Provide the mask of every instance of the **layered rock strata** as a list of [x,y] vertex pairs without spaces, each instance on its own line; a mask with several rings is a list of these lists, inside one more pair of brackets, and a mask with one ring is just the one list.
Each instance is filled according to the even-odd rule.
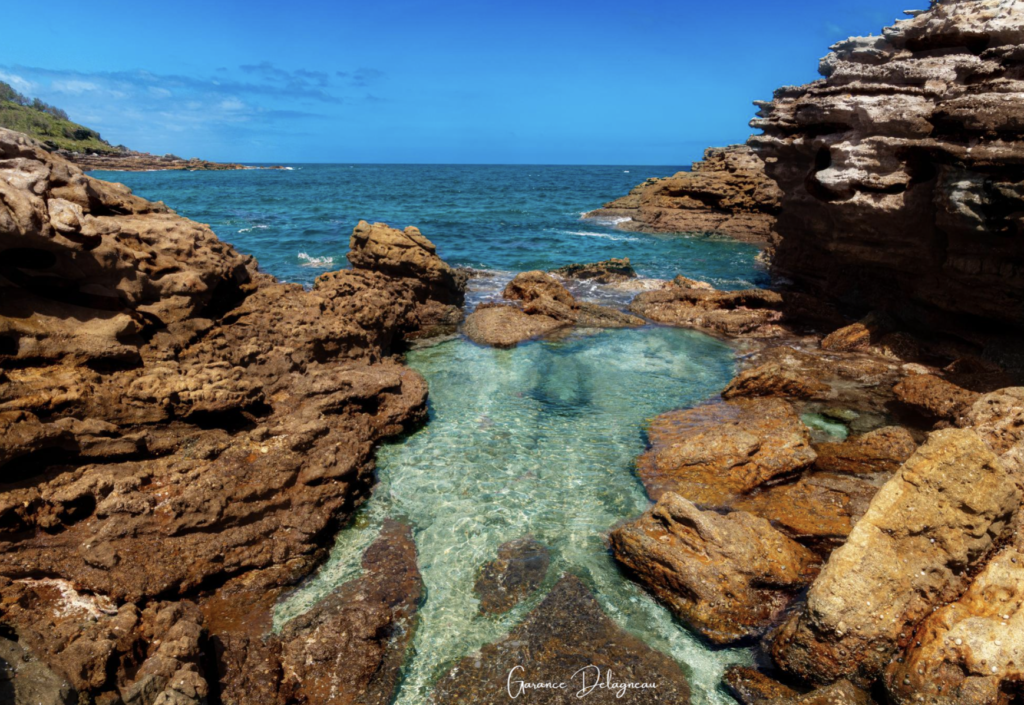
[[[100,170],[123,171],[220,171],[243,170],[257,168],[235,163],[220,163],[194,158],[186,159],[172,155],[157,155],[129,150],[125,150],[118,154],[86,154],[64,150],[59,150],[55,153],[86,171]],[[280,166],[266,166],[259,169],[285,169]]]
[[803,289],[862,310],[878,309],[927,334],[945,332],[973,341],[991,357],[1021,365],[1017,343],[1024,329],[1024,144],[1020,140],[1024,77],[1019,47],[1024,43],[1024,14],[1016,1],[937,0],[928,9],[885,29],[880,36],[852,38],[834,45],[819,67],[824,78],[804,86],[780,88],[771,102],[760,102],[760,116],[750,125],[765,131],[748,142],[766,162],[766,173],[782,187],[781,207],[775,229],[780,237],[772,269]]
[[[426,384],[391,356],[403,338],[436,326],[438,310],[451,317],[462,288],[426,241],[375,225],[365,239],[362,225],[353,237],[352,270],[323,274],[310,291],[257,273],[254,261],[218,240],[207,227],[180,217],[164,205],[139,199],[123,186],[96,181],[21,134],[0,130],[0,460],[5,482],[0,489],[0,621],[12,628],[19,646],[29,651],[85,698],[128,699],[146,676],[144,703],[164,693],[175,702],[196,702],[221,690],[220,673],[199,650],[201,629],[224,636],[242,627],[220,592],[246,585],[263,601],[307,575],[323,558],[333,530],[367,496],[372,478],[374,445],[426,418]],[[75,607],[86,604],[87,629],[74,629]],[[53,601],[62,619],[50,624]]]
[[689,172],[684,171],[667,178],[650,179],[631,190],[628,195],[606,204],[600,209],[587,213],[585,217],[621,220],[616,226],[629,231],[722,234],[736,239],[762,244],[769,242],[782,195],[778,187],[765,173],[765,165],[761,158],[747,146],[735,145],[729,147],[707,149],[702,161],[695,162]]

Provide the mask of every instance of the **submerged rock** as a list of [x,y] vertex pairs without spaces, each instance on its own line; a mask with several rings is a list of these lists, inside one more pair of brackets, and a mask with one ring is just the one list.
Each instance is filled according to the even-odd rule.
[[479,653],[464,657],[435,687],[430,702],[440,705],[502,701],[513,697],[531,703],[566,704],[585,700],[609,705],[613,703],[689,703],[689,688],[684,672],[674,660],[656,651],[620,628],[606,616],[591,593],[578,577],[567,575],[560,579],[540,605],[503,640],[483,647]]
[[771,480],[795,473],[813,463],[816,456],[810,445],[809,431],[788,403],[772,399],[743,399],[727,402],[706,404],[693,409],[669,412],[656,417],[649,429],[651,448],[636,461],[639,475],[652,499],[658,500],[667,492],[673,492],[705,508],[729,506],[739,498]]
[[[423,584],[416,562],[416,551],[410,527],[390,520],[385,523],[377,540],[367,549],[362,558],[363,576],[341,585],[309,611],[288,622],[278,634],[215,633],[222,702],[229,703],[267,705],[284,701],[345,705],[356,702],[371,705],[387,705],[392,700],[402,664],[412,640]],[[246,615],[264,625],[269,623],[269,617]]]
[[499,546],[497,558],[484,566],[474,586],[474,590],[480,597],[480,612],[486,614],[501,614],[508,611],[539,588],[545,577],[550,563],[550,557],[547,549],[530,536],[505,543]]
[[938,607],[958,597],[967,586],[971,569],[981,563],[1015,515],[1020,503],[1020,491],[1014,478],[972,430],[948,430],[933,432],[927,441],[877,494],[843,546],[835,551],[808,592],[807,604],[775,634],[770,651],[776,663],[787,672],[816,683],[828,683],[843,677],[865,685],[876,679],[900,647],[906,644],[920,621]]
[[768,243],[778,210],[781,193],[775,183],[765,175],[765,164],[750,148],[742,145],[707,149],[702,161],[695,162],[689,172],[680,172],[671,177],[650,179],[636,187],[626,196],[605,204],[603,208],[587,213],[586,218],[626,218],[616,226],[626,230],[651,232],[700,233],[722,234],[736,239],[761,244]]
[[601,262],[582,264],[572,264],[553,270],[553,274],[569,279],[580,280],[587,280],[602,284],[613,284],[627,281],[638,278],[636,272],[631,265],[629,258],[613,258]]
[[614,530],[610,536],[614,556],[650,591],[692,629],[716,644],[728,644],[762,634],[781,614],[800,588],[810,583],[817,571],[817,557],[807,549],[775,530],[767,521],[741,511],[723,515],[700,510],[691,502],[671,492],[666,492],[652,509],[637,520]]
[[638,294],[629,306],[629,310],[657,323],[698,329],[706,332],[735,337],[776,337],[782,332],[778,325],[782,318],[782,298],[778,293],[763,289],[753,289],[738,291],[718,291],[708,284],[677,276],[671,283],[663,288]]

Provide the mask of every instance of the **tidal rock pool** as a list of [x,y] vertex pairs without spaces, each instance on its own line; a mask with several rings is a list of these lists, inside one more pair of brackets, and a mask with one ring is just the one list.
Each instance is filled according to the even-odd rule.
[[[581,577],[607,615],[621,627],[678,662],[689,676],[693,703],[732,703],[718,687],[725,666],[750,659],[746,650],[709,650],[620,572],[605,547],[605,533],[619,521],[640,515],[650,504],[633,468],[634,458],[645,449],[644,424],[659,412],[693,405],[716,394],[730,380],[734,357],[729,346],[694,331],[649,327],[634,330],[577,331],[561,339],[536,341],[507,351],[479,347],[461,338],[409,352],[408,364],[423,374],[430,384],[430,421],[423,429],[378,451],[378,487],[351,525],[340,532],[328,564],[277,608],[277,626],[305,611],[339,585],[359,575],[360,557],[387,518],[403,519],[413,526],[426,593],[412,650],[396,700],[399,705],[428,703],[431,689],[461,658],[507,635],[540,602],[563,573]],[[504,614],[482,614],[474,587],[483,566],[495,559],[502,544],[528,536],[549,550],[550,561],[541,587]]]

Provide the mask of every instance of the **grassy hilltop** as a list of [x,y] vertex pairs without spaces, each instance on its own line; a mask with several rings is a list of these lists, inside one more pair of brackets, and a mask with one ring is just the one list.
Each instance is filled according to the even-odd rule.
[[119,154],[125,151],[124,147],[111,145],[101,137],[99,133],[69,120],[67,114],[62,110],[36,99],[30,99],[19,93],[6,83],[0,81],[0,126],[27,134],[43,142],[53,149],[61,149],[74,152],[102,154]]

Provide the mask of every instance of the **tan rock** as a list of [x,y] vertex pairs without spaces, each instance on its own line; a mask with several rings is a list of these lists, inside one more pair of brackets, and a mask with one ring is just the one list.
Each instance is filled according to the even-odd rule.
[[573,264],[553,270],[552,274],[569,279],[591,281],[602,284],[614,284],[637,279],[637,275],[630,263],[629,258],[612,258],[601,262],[582,264]]
[[1020,492],[1013,478],[974,432],[959,429],[933,432],[927,441],[877,494],[843,546],[835,551],[807,594],[807,604],[775,634],[770,654],[782,669],[813,682],[826,683],[842,678],[865,684],[874,680],[917,626],[937,606],[957,598],[968,585],[970,568],[980,564],[1013,518],[1020,503]]
[[782,300],[779,294],[768,290],[718,291],[709,285],[679,276],[668,287],[638,294],[630,305],[629,310],[657,323],[692,328],[727,336],[774,337],[781,333],[778,323],[783,318],[780,309]]
[[911,434],[905,428],[890,425],[840,443],[823,443],[815,446],[817,457],[814,465],[821,470],[831,472],[854,474],[876,473],[880,472],[893,473],[913,454],[917,446]]
[[471,340],[479,344],[502,348],[513,347],[520,342],[549,333],[571,323],[545,315],[529,315],[517,306],[498,304],[482,304],[468,316],[461,331]]
[[875,701],[868,693],[852,685],[849,681],[843,680],[807,693],[802,693],[782,684],[751,668],[737,666],[727,669],[723,682],[727,690],[743,705],[874,705]]
[[979,394],[962,388],[952,383],[930,374],[909,375],[896,385],[893,390],[897,400],[930,418],[949,421],[957,421],[964,412],[979,398]]
[[767,521],[743,512],[722,515],[700,510],[691,502],[671,492],[666,492],[652,509],[636,521],[617,528],[610,536],[614,556],[650,591],[692,629],[716,644],[727,644],[762,634],[782,612],[800,588],[810,583],[817,571],[817,558],[812,552],[773,529]]

